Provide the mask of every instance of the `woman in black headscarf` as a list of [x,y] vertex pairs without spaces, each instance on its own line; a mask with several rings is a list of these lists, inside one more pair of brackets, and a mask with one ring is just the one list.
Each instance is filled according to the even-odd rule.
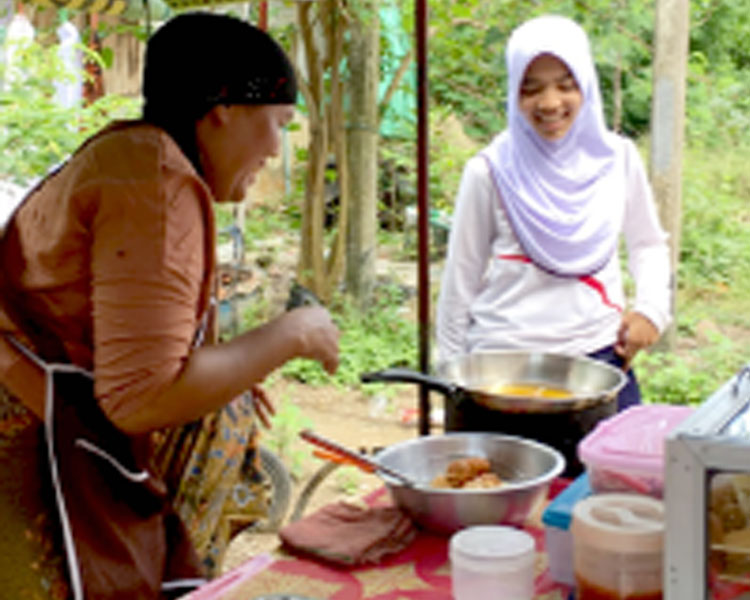
[[[292,119],[297,90],[293,70],[281,47],[263,31],[230,16],[189,12],[167,22],[148,42],[143,84],[145,104],[142,120],[116,123],[89,139],[69,160],[30,193],[8,223],[0,244],[0,540],[0,586],[8,597],[41,598],[149,598],[184,590],[214,572],[228,538],[220,533],[222,511],[254,438],[252,390],[273,370],[296,356],[317,360],[331,373],[338,365],[338,332],[324,307],[297,308],[224,344],[203,344],[210,339],[215,242],[213,202],[240,202],[267,158],[279,152],[281,129]],[[262,405],[266,399],[256,391],[254,398]]]

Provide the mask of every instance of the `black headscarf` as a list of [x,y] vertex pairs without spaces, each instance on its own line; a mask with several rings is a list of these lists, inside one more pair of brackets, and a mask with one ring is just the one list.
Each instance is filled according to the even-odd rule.
[[158,29],[147,43],[143,81],[144,110],[143,119],[166,130],[175,140],[200,173],[201,169],[195,138],[195,124],[216,104],[292,104],[296,103],[297,89],[293,67],[284,51],[272,37],[262,30],[246,22],[230,16],[205,12],[189,12],[175,17]]

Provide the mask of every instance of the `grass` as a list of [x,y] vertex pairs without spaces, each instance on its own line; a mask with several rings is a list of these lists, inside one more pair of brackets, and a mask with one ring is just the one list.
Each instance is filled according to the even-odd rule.
[[750,172],[747,168],[747,148],[722,149],[687,149],[685,156],[683,187],[683,211],[681,245],[676,303],[677,344],[673,352],[643,353],[636,360],[644,399],[649,402],[664,402],[676,404],[694,404],[702,401],[750,360],[750,238],[747,234],[750,217]]
[[[417,363],[416,341],[417,335],[416,323],[404,317],[401,307],[405,299],[404,291],[395,284],[387,284],[376,288],[374,299],[368,311],[359,311],[346,297],[340,296],[335,299],[330,308],[334,320],[341,331],[340,343],[340,365],[334,376],[327,375],[318,364],[312,361],[299,359],[291,361],[282,367],[281,374],[309,384],[333,384],[341,386],[358,387],[361,373],[382,369],[393,366],[415,367]],[[387,395],[393,391],[392,386],[367,384],[362,391],[368,394],[382,394]]]

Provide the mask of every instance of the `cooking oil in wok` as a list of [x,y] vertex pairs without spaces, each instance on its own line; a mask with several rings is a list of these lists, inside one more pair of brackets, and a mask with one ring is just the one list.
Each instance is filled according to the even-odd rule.
[[501,383],[488,387],[487,392],[494,395],[536,398],[551,399],[566,399],[571,398],[573,394],[568,390],[540,384],[510,383]]

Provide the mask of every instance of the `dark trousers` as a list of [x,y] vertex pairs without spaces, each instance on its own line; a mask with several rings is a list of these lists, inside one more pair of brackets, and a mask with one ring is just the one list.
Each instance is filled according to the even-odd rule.
[[[633,405],[641,404],[641,395],[639,385],[633,369],[631,367],[626,374],[628,379],[627,383],[619,393],[617,399],[617,410],[619,412]],[[624,362],[623,358],[614,352],[614,346],[610,346],[587,355],[591,358],[597,359],[617,367],[621,368]]]

